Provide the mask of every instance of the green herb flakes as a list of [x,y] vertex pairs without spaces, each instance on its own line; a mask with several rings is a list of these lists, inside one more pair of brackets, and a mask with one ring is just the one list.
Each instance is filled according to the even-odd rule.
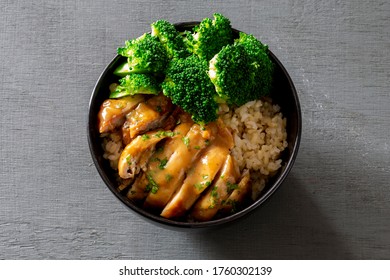
[[211,195],[213,198],[217,198],[218,196],[218,192],[217,191],[218,187],[216,186],[214,186],[211,191]]
[[232,192],[233,190],[238,189],[238,185],[236,184],[232,184],[234,183],[227,182],[226,185],[227,185],[227,189],[228,193]]
[[128,165],[131,165],[132,163],[131,158],[132,160],[132,158],[130,154],[129,155],[128,154],[126,158],[125,158]]
[[173,177],[171,174],[166,174],[165,178],[168,183]]
[[150,188],[151,193],[155,194],[155,192],[156,194],[159,188],[158,184],[154,181],[153,177],[149,174],[145,175],[147,176],[147,181],[148,179],[149,183],[151,190]]
[[170,131],[158,131],[154,136],[158,138],[165,137],[172,137],[176,134],[174,132]]
[[169,159],[165,158],[161,160],[160,159],[159,169],[161,170],[165,169],[165,165],[167,164],[168,160]]
[[183,143],[188,147],[189,147],[190,141],[189,137],[186,136],[182,138]]

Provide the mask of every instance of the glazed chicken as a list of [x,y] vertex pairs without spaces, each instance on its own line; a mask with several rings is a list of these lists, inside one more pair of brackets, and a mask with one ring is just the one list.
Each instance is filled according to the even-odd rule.
[[135,96],[130,96],[119,99],[109,99],[105,100],[101,106],[100,110],[98,114],[98,124],[100,133],[104,133],[112,131],[118,127],[122,126],[126,119],[126,115],[134,109],[138,104],[144,100],[144,95],[133,95]]
[[207,221],[212,219],[217,213],[219,209],[223,206],[223,202],[226,201],[229,195],[235,187],[240,174],[238,167],[234,162],[233,156],[228,155],[220,172],[216,177],[211,187],[205,193],[195,204],[191,211],[191,215],[195,220],[202,221]]
[[123,125],[122,130],[123,136],[123,140],[124,144],[127,144],[138,135],[142,134],[148,131],[158,128],[164,127],[165,129],[169,129],[173,128],[174,124],[170,118],[168,121],[168,127],[165,123],[173,107],[171,100],[161,94],[160,95],[154,96],[144,102],[139,103],[136,108],[129,113],[126,117],[126,121]]
[[[184,122],[186,123],[179,124],[173,131],[174,134],[173,137],[167,139],[164,145],[154,153],[153,157],[149,160],[147,168],[147,172],[150,174],[154,174],[160,169],[164,169],[168,160],[174,152],[176,147],[182,140],[183,135],[186,135],[192,125],[192,122]],[[145,173],[144,173],[136,179],[132,187],[128,192],[127,197],[132,200],[136,202],[145,199],[151,189],[148,186],[149,182]]]
[[121,154],[118,164],[118,172],[120,177],[124,179],[134,178],[133,177],[138,174],[141,169],[144,169],[148,161],[154,150],[157,143],[168,136],[169,132],[152,131],[145,134],[141,136],[141,135],[138,136],[125,147]]
[[249,198],[251,189],[250,178],[250,173],[248,170],[244,170],[241,178],[238,184],[230,195],[220,208],[220,212],[224,213],[228,213],[235,212],[237,207],[238,207],[245,202],[245,200]]
[[192,170],[189,171],[181,187],[165,207],[160,215],[167,218],[181,217],[187,212],[199,197],[201,193],[211,185],[214,178],[223,165],[231,149],[234,145],[233,138],[229,131],[219,123],[218,124],[217,137],[210,142],[208,147],[203,151],[201,155],[193,164]]
[[215,124],[211,123],[204,128],[197,124],[194,124],[186,135],[182,139],[182,141],[178,143],[174,152],[168,161],[164,169],[162,170],[157,170],[154,174],[150,174],[151,178],[158,187],[157,192],[150,192],[145,200],[144,207],[152,209],[162,209],[167,203],[178,187],[180,187],[185,177],[186,172],[197,158],[200,153],[209,143],[215,136],[217,128]]
[[167,219],[182,219],[187,217],[200,221],[207,221],[212,219],[219,213],[230,213],[238,203],[243,202],[250,190],[249,171],[241,175],[237,165],[231,153],[234,143],[233,136],[221,120],[202,125],[194,123],[190,116],[172,103],[167,97],[160,95],[151,96],[138,95],[116,99],[109,99],[104,102],[99,113],[99,130],[102,134],[110,132],[114,132],[121,136],[122,148],[118,163],[119,186],[117,190],[125,191],[127,198],[143,208],[158,214]]

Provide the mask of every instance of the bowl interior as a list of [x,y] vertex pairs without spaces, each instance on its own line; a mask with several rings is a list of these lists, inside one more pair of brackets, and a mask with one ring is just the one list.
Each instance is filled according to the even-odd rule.
[[[291,169],[295,160],[299,146],[301,134],[301,113],[300,106],[296,90],[290,77],[285,68],[270,50],[270,56],[275,65],[275,73],[271,95],[274,103],[280,105],[283,114],[287,119],[287,135],[288,146],[282,154],[283,165],[278,172],[268,183],[259,199],[244,209],[232,215],[219,219],[206,222],[186,222],[169,220],[150,213],[135,205],[117,190],[117,185],[113,171],[110,167],[108,162],[103,157],[103,151],[97,125],[98,121],[97,117],[100,107],[104,100],[108,98],[110,84],[118,81],[118,77],[112,73],[126,59],[120,56],[116,56],[106,68],[97,81],[90,100],[87,131],[90,150],[95,165],[102,179],[114,195],[129,208],[133,210],[149,221],[171,228],[206,228],[231,222],[251,212],[266,201],[279,187]],[[179,31],[190,30],[199,22],[187,22],[174,25]],[[235,34],[237,37],[239,31],[234,29]]]

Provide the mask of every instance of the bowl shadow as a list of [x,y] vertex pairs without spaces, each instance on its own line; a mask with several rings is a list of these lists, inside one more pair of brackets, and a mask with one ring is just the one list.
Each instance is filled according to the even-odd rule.
[[311,197],[309,192],[300,182],[298,178],[292,172],[282,185],[280,190],[274,194],[273,199],[263,205],[261,209],[234,225],[213,231],[201,233],[198,237],[203,245],[210,253],[208,257],[218,259],[279,259],[283,260],[290,259],[350,259],[350,254],[339,236]]

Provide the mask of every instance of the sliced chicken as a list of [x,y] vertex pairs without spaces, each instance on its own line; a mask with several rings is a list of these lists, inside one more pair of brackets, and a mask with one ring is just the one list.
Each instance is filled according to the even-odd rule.
[[118,162],[118,172],[120,177],[124,179],[132,178],[139,173],[141,169],[144,169],[148,161],[150,156],[155,148],[156,144],[165,138],[171,135],[172,131],[153,131],[147,133],[143,135],[138,136],[126,146],[122,152]]
[[138,135],[142,134],[148,131],[163,127],[166,120],[173,108],[171,101],[166,97],[161,94],[160,95],[152,97],[146,101],[141,103],[132,111],[127,115],[126,120],[122,128],[123,138],[124,144],[127,144]]
[[98,115],[98,124],[100,133],[104,133],[109,132],[120,126],[125,122],[126,116],[129,112],[135,108],[138,104],[144,100],[143,95],[135,95],[133,96],[129,96],[118,99],[108,99],[104,101],[100,108]]
[[133,181],[133,179],[120,179],[120,182],[118,187],[117,188],[118,191],[121,192],[123,191],[130,186],[130,185]]
[[[187,123],[183,123],[177,126],[174,130],[173,137],[166,139],[166,142],[158,149],[154,153],[149,159],[146,169],[144,171],[152,174],[156,172],[156,170],[162,169],[166,166],[164,165],[174,152],[176,147],[182,140],[181,140],[184,134],[185,136],[193,124],[189,122]],[[131,188],[128,192],[127,197],[134,201],[139,201],[145,199],[151,189],[147,178],[145,173],[143,173],[142,176],[138,176]]]
[[127,194],[127,197],[131,200],[135,202],[142,201],[147,195],[150,190],[147,188],[148,182],[147,178],[145,173],[142,173],[142,175],[138,176],[129,190]]
[[167,162],[163,170],[157,170],[153,173],[149,172],[149,183],[155,187],[155,191],[151,191],[146,198],[144,205],[145,208],[162,209],[167,203],[176,190],[182,183],[185,176],[185,172],[189,169],[200,154],[209,144],[215,136],[217,129],[216,124],[212,123],[204,127],[197,124],[194,124],[186,135],[177,144],[174,152]]
[[249,170],[244,170],[242,175],[240,181],[237,186],[224,203],[219,210],[223,213],[233,213],[237,211],[239,207],[241,207],[244,202],[250,197],[251,193],[251,187],[250,174]]
[[187,176],[182,185],[162,211],[161,216],[168,218],[175,218],[183,216],[192,206],[199,197],[203,191],[207,189],[211,185],[214,178],[223,165],[233,146],[233,138],[229,131],[224,127],[219,127],[218,135],[202,153],[199,159],[194,162],[193,168],[188,172]]
[[238,167],[231,155],[228,155],[226,160],[219,174],[216,178],[211,187],[207,189],[203,196],[197,201],[191,211],[191,215],[195,220],[202,221],[207,221],[212,219],[216,214],[220,208],[222,204],[222,202],[226,200],[231,192],[234,190],[237,181],[240,175]]

